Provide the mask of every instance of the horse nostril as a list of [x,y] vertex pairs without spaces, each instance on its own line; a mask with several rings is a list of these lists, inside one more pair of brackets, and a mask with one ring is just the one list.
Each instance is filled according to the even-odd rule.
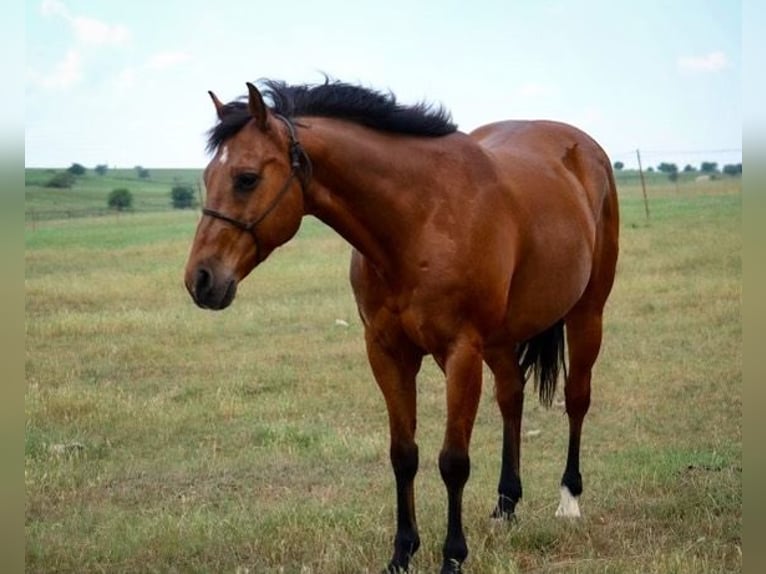
[[203,299],[206,294],[211,290],[213,282],[212,273],[207,269],[203,267],[197,269],[195,280],[195,293],[198,299]]
[[237,281],[224,270],[213,271],[217,268],[204,265],[193,268],[186,281],[187,289],[195,303],[200,307],[205,309],[220,310],[230,305],[236,293]]

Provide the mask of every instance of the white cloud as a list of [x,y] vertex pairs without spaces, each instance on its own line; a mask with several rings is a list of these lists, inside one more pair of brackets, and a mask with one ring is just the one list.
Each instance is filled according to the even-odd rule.
[[[47,18],[54,18],[66,21],[74,37],[74,47],[70,48],[62,60],[52,70],[42,74],[36,70],[30,70],[27,75],[28,81],[32,84],[45,89],[66,89],[75,85],[81,80],[84,70],[83,62],[92,51],[94,47],[124,45],[130,41],[130,32],[125,26],[118,24],[111,24],[94,18],[73,14],[61,0],[42,0],[40,7],[40,13]],[[130,78],[120,77],[119,82],[126,86],[133,82]]]
[[684,71],[699,72],[718,72],[728,67],[729,63],[724,53],[720,51],[715,51],[706,55],[691,57],[680,57],[678,60],[678,68]]
[[62,61],[57,65],[52,73],[43,75],[33,70],[28,71],[28,78],[30,82],[38,86],[48,89],[66,89],[76,84],[82,78],[82,58],[80,52],[75,49],[70,49],[67,53]]
[[119,25],[111,25],[95,19],[84,17],[76,17],[69,20],[80,43],[91,45],[122,45],[127,43],[130,38],[130,32],[125,26]]
[[87,45],[119,45],[127,43],[130,38],[130,32],[126,27],[118,24],[113,25],[94,18],[72,14],[63,2],[59,0],[43,0],[41,7],[41,13],[47,17],[54,16],[61,17],[69,23],[78,42]]
[[111,80],[111,86],[115,89],[121,92],[137,87],[147,77],[147,72],[154,71],[162,71],[181,64],[191,59],[190,55],[186,52],[180,51],[165,51],[156,53],[150,56],[142,65],[125,67],[115,76]]
[[178,65],[187,61],[191,58],[188,53],[181,51],[165,51],[156,53],[150,57],[146,65],[147,68],[155,70],[163,70]]

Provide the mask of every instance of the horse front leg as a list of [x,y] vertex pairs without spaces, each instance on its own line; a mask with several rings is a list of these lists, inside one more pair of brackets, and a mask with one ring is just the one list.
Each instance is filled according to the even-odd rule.
[[455,343],[445,361],[439,361],[445,368],[447,383],[447,422],[443,446],[439,458],[439,469],[447,490],[448,500],[448,518],[447,533],[443,549],[442,574],[453,574],[461,572],[462,564],[468,556],[468,549],[462,525],[462,494],[470,473],[469,445],[481,393],[482,375],[482,357],[478,340],[464,338]]
[[[415,441],[416,421],[416,377],[422,362],[422,354],[404,340],[395,345],[390,345],[391,337],[379,338],[368,328],[366,335],[368,357],[375,379],[385,398],[389,418],[390,438],[390,458],[396,482],[397,526],[392,557],[384,573],[394,573],[407,571],[411,559],[420,546],[420,542],[415,515],[414,496],[414,481],[419,465],[418,447]],[[380,340],[385,340],[389,343],[383,346]]]

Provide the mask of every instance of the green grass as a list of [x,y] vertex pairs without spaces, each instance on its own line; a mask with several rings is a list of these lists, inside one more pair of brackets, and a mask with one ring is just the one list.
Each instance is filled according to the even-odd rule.
[[[296,239],[276,252],[242,284],[233,307],[220,313],[201,312],[190,300],[182,284],[183,269],[198,215],[191,211],[168,211],[42,222],[26,229],[26,567],[29,572],[148,572],[353,573],[378,571],[389,558],[395,518],[393,476],[389,466],[386,410],[366,363],[362,334],[347,279],[349,247],[328,228],[308,217]],[[741,271],[740,193],[738,179],[649,188],[651,217],[646,221],[640,187],[621,186],[622,236],[617,282],[607,310],[603,351],[594,376],[594,397],[584,430],[582,520],[574,524],[553,518],[566,447],[566,419],[559,404],[547,411],[528,397],[523,430],[541,431],[524,437],[522,464],[524,491],[517,525],[498,527],[489,521],[499,469],[500,421],[488,377],[472,445],[472,475],[465,492],[464,521],[471,553],[465,567],[469,572],[652,572],[685,573],[741,571],[742,480]],[[428,361],[419,382],[420,471],[415,488],[422,546],[412,565],[414,573],[438,570],[446,518],[446,495],[436,466],[445,413],[444,385],[438,370]],[[74,190],[72,202],[87,202],[88,190]]]

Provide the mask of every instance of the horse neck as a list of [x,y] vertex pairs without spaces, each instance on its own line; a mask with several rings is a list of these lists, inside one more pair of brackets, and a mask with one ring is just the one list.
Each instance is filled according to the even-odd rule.
[[427,204],[426,198],[428,173],[424,171],[424,155],[428,155],[429,138],[416,138],[378,132],[349,122],[319,118],[300,120],[309,129],[301,129],[299,137],[313,164],[313,178],[307,189],[306,213],[315,216],[333,228],[383,272],[393,269],[409,244],[413,233],[417,233],[426,214]]

